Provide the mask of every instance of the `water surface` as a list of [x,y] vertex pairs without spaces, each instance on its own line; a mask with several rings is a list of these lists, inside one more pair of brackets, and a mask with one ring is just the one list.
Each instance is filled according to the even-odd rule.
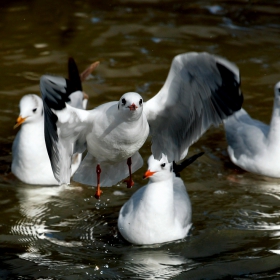
[[[135,175],[135,187],[129,191],[124,184],[105,189],[99,202],[94,198],[95,188],[74,183],[69,186],[46,187],[25,185],[8,173],[12,158],[11,146],[17,131],[12,128],[18,113],[18,102],[23,95],[30,93],[39,94],[39,77],[46,73],[66,75],[67,58],[73,55],[81,71],[98,59],[101,65],[83,85],[90,98],[88,107],[92,108],[105,102],[119,99],[125,91],[138,91],[146,101],[159,91],[167,75],[172,58],[178,54],[191,51],[205,51],[225,57],[237,64],[241,72],[244,97],[244,108],[254,117],[268,123],[270,119],[273,100],[273,87],[280,79],[280,38],[280,1],[191,1],[135,1],[131,0],[99,1],[58,1],[35,0],[31,1],[4,1],[0,9],[0,70],[0,131],[0,176],[0,244],[1,248],[0,279],[263,279],[279,279],[280,256],[274,252],[280,249],[280,224],[279,219],[280,181],[266,178],[244,172],[232,165],[227,155],[223,127],[212,128],[196,143],[190,148],[190,155],[203,150],[205,154],[182,174],[193,205],[193,226],[189,235],[184,240],[153,246],[134,246],[127,243],[119,234],[117,228],[118,211],[131,194],[146,183],[142,178],[146,163]],[[150,154],[150,141],[140,150],[145,162]]]

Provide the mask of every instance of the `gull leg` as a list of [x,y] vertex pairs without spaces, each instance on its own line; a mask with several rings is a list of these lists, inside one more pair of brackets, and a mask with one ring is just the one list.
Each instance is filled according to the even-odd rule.
[[99,163],[96,168],[97,178],[97,189],[95,194],[95,198],[98,199],[99,199],[102,193],[103,193],[100,188],[100,177],[101,169]]
[[127,160],[127,164],[129,169],[129,179],[123,181],[127,183],[127,188],[132,188],[133,184],[134,186],[134,181],[132,180],[131,167],[132,161],[130,156]]

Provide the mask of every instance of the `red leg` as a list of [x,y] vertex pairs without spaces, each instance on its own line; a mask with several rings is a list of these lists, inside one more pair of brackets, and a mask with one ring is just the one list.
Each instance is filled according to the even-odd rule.
[[99,163],[96,168],[97,178],[97,189],[95,194],[95,198],[98,199],[99,199],[102,193],[102,191],[100,189],[100,177],[101,169]]
[[123,181],[127,183],[127,188],[133,188],[131,187],[135,184],[134,183],[132,179],[131,168],[132,161],[130,156],[127,160],[127,164],[129,169],[129,179]]

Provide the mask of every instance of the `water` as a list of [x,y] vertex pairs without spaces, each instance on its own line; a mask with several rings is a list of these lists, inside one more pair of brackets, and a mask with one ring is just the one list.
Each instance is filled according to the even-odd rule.
[[[94,188],[73,183],[69,186],[48,187],[27,185],[20,182],[8,172],[11,161],[11,146],[16,133],[12,128],[18,115],[18,102],[23,95],[29,93],[39,93],[39,77],[46,73],[66,75],[66,64],[68,56],[74,56],[81,71],[98,59],[101,65],[83,85],[90,98],[88,108],[119,98],[126,91],[138,91],[146,101],[159,90],[165,80],[172,58],[177,54],[190,51],[205,51],[226,57],[239,66],[242,78],[242,89],[245,97],[244,108],[254,117],[268,123],[271,115],[274,84],[280,80],[280,64],[279,60],[280,42],[279,1],[194,1],[190,3],[178,1],[146,1],[118,0],[109,2],[77,1],[32,1],[2,1],[0,11],[1,40],[0,49],[0,110],[1,114],[0,191],[0,250],[0,279],[222,279],[279,279],[280,256],[274,252],[280,249],[280,225],[279,218],[280,182],[244,172],[231,164],[227,155],[223,127],[211,128],[190,150],[190,155],[203,150],[206,154],[187,169],[182,175],[190,196],[193,208],[193,226],[189,235],[184,240],[153,246],[134,246],[127,243],[117,231],[117,219],[120,208],[133,192],[146,183],[142,178],[146,164],[135,175],[135,187],[129,191],[124,184],[105,189],[99,202],[94,197]],[[150,141],[140,150],[145,162],[150,154]]]

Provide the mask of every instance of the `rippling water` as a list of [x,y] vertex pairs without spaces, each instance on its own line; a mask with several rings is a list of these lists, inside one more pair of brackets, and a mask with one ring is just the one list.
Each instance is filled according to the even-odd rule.
[[[100,201],[94,199],[94,188],[73,183],[69,186],[48,187],[27,185],[20,182],[8,172],[11,161],[11,146],[16,133],[12,128],[18,113],[18,103],[23,94],[40,92],[38,82],[41,75],[47,73],[66,75],[67,56],[74,56],[81,71],[97,59],[101,62],[99,67],[83,85],[90,98],[88,107],[92,108],[104,102],[118,99],[126,91],[137,91],[147,100],[159,90],[165,80],[172,58],[177,54],[190,51],[205,51],[223,56],[236,63],[240,68],[245,99],[244,107],[252,116],[269,123],[272,108],[274,84],[280,80],[280,19],[280,1],[191,1],[139,1],[135,0],[97,1],[58,1],[34,0],[30,1],[2,1],[0,11],[0,32],[1,36],[0,53],[1,82],[0,93],[0,141],[1,145],[0,160],[0,245],[0,279],[209,279],[280,279],[280,220],[280,181],[265,178],[242,171],[231,164],[227,155],[223,127],[211,128],[190,150],[190,155],[202,150],[206,154],[186,170],[182,176],[188,190],[193,206],[193,226],[189,235],[183,240],[165,244],[142,247],[128,244],[119,234],[117,228],[118,211],[131,194],[147,182],[141,179],[147,164],[135,174],[135,187],[129,191],[124,184],[105,189]],[[148,141],[140,152],[146,161],[150,153],[150,143]]]

